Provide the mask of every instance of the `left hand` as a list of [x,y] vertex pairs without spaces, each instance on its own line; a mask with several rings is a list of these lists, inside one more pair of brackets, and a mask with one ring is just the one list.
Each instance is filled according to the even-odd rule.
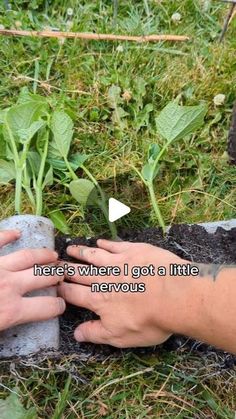
[[[60,283],[59,288],[59,295],[71,304],[89,309],[99,316],[100,320],[86,322],[78,326],[75,331],[76,340],[96,343],[109,344],[119,348],[155,345],[164,342],[174,332],[165,323],[165,318],[172,315],[171,307],[168,306],[167,293],[168,284],[171,278],[161,277],[146,276],[135,280],[131,274],[124,276],[121,272],[121,276],[80,276],[76,273],[73,277],[64,275],[73,283]],[[181,263],[181,258],[167,251],[148,244],[123,242],[112,242],[105,240],[98,240],[98,248],[91,248],[83,246],[68,246],[67,251],[68,255],[95,266],[119,266],[122,273],[125,262],[129,265],[129,272],[133,266],[161,265],[169,268],[169,263]],[[144,283],[146,288],[145,292],[91,292],[91,283]],[[76,272],[77,265],[73,264]]]

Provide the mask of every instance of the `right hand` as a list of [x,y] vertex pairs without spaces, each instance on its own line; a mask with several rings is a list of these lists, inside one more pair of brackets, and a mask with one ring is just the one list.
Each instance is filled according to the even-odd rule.
[[[16,325],[30,322],[47,320],[56,317],[64,312],[65,308],[65,303],[62,298],[49,296],[28,297],[24,296],[29,292],[57,285],[59,281],[63,280],[63,277],[55,275],[49,276],[34,276],[33,265],[37,264],[41,265],[45,265],[57,262],[57,253],[48,249],[43,248],[41,249],[24,249],[8,255],[0,257],[0,331]],[[20,232],[16,230],[0,231],[0,247],[16,240],[20,237]]]

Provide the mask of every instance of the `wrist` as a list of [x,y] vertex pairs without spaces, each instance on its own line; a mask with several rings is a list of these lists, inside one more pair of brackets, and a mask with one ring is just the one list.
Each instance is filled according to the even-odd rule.
[[[209,304],[209,282],[197,276],[168,276],[163,278],[163,296],[160,310],[161,314],[161,320],[163,329],[168,331],[173,334],[181,334],[193,337],[198,335],[198,329],[203,320],[207,307]],[[184,265],[189,264],[189,261],[181,260],[179,257],[176,263]]]

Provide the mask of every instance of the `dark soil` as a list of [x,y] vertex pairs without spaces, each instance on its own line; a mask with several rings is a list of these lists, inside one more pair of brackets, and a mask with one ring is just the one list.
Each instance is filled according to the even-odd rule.
[[[201,263],[232,264],[236,264],[236,228],[227,231],[219,227],[214,234],[207,233],[205,229],[197,225],[190,226],[186,225],[178,225],[172,227],[164,238],[160,229],[148,229],[140,231],[120,231],[119,236],[124,240],[134,242],[146,242],[163,248],[171,251],[181,257],[190,261]],[[118,355],[132,351],[138,354],[148,354],[168,350],[192,351],[205,355],[214,353],[216,357],[217,355],[225,367],[231,367],[236,364],[236,357],[230,355],[217,350],[203,343],[197,342],[182,336],[172,336],[163,346],[143,348],[119,350],[109,346],[89,344],[85,343],[81,344],[76,343],[73,337],[73,332],[76,326],[86,320],[96,318],[96,315],[87,310],[69,306],[61,319],[61,344],[60,351],[64,354],[79,354],[83,359],[94,358],[104,358],[110,355]],[[81,238],[70,239],[68,236],[58,236],[56,239],[56,248],[59,253],[60,258],[73,262],[66,253],[66,246],[73,244],[80,244],[90,246],[96,246],[96,238],[89,239]]]

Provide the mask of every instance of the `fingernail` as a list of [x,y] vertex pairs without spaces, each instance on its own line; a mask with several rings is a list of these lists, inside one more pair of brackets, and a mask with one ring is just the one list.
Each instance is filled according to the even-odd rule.
[[74,333],[74,338],[75,336],[76,341],[81,342],[85,341],[84,340],[84,337],[81,331],[79,330],[81,329],[76,329]]
[[75,245],[71,245],[67,247],[66,250],[66,251],[70,251],[72,249],[77,247]]
[[64,312],[66,308],[66,304],[64,300],[64,299],[59,297],[59,301],[60,311],[62,314]]
[[16,231],[15,229],[15,233],[18,238],[21,236],[21,231],[17,229]]
[[58,259],[58,254],[55,250],[53,253],[53,254],[56,259]]

